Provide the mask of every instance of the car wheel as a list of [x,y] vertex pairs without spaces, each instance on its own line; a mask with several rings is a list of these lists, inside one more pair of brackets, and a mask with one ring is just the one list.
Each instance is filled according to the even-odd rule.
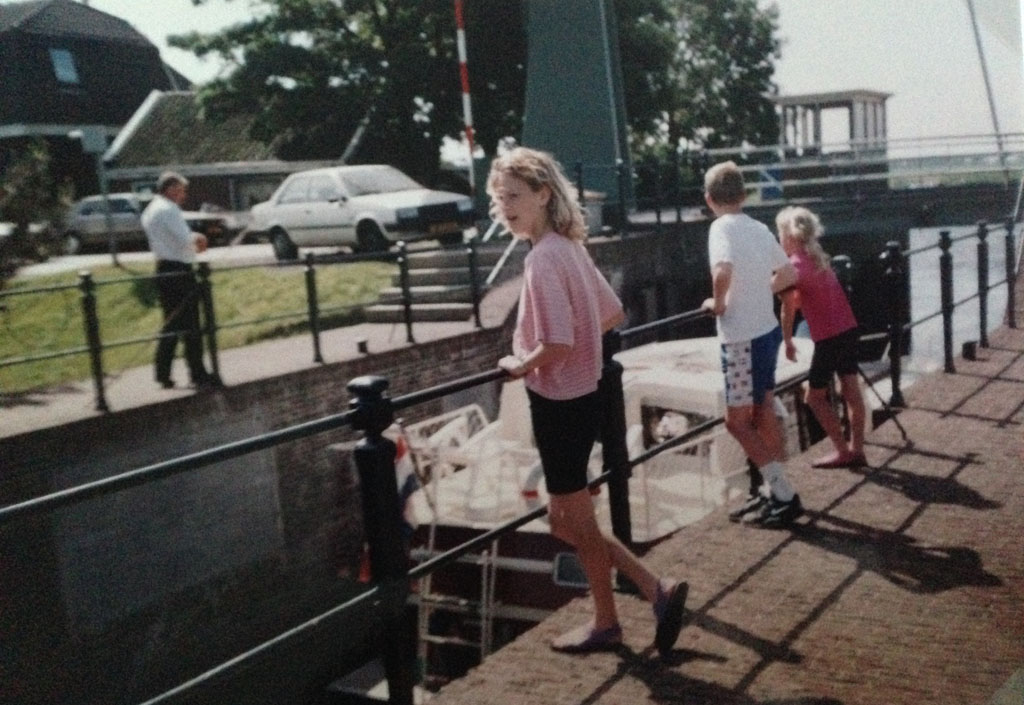
[[357,238],[359,251],[364,252],[382,252],[387,250],[390,244],[381,231],[378,225],[371,221],[363,221],[357,227]]
[[82,241],[81,236],[76,233],[69,233],[64,236],[64,252],[69,255],[73,255],[81,253],[82,249]]
[[271,232],[270,240],[276,258],[280,261],[294,260],[298,258],[298,249],[284,230],[276,229]]

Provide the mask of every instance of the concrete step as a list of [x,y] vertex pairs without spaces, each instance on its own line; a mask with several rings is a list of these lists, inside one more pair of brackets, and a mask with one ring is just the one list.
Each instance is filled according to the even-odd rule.
[[[442,303],[459,303],[472,302],[472,287],[467,285],[444,285],[410,286],[410,293],[413,304]],[[402,289],[398,285],[381,290],[378,303],[389,304],[402,302]]]
[[[468,303],[436,303],[432,304],[414,304],[411,308],[413,322],[462,321],[470,320],[473,314],[473,306]],[[376,304],[363,309],[368,323],[392,323],[403,322],[405,318],[404,306],[400,304]]]
[[[468,267],[468,248],[463,247],[454,249],[436,250],[425,252],[411,252],[409,256],[410,268],[431,268]],[[477,248],[477,258],[478,266],[489,268],[498,262],[505,247],[505,242],[498,247],[491,245],[484,246]]]
[[[443,268],[409,268],[409,287],[434,286],[447,286],[468,285],[471,281],[469,269],[463,267],[447,267]],[[400,275],[396,273],[392,277],[392,287],[401,287]]]

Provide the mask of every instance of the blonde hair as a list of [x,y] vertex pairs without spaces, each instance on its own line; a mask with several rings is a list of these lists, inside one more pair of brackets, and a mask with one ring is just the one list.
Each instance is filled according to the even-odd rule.
[[[565,175],[560,164],[548,153],[524,147],[517,147],[498,157],[492,162],[486,189],[489,196],[494,199],[498,179],[503,175],[513,176],[523,181],[535,193],[546,185],[552,194],[546,205],[547,216],[553,231],[572,240],[583,241],[587,234],[583,213],[577,197],[575,188]],[[496,218],[497,208],[493,200],[490,209],[492,218]]]
[[704,182],[705,191],[710,198],[718,204],[731,205],[742,203],[746,196],[746,190],[743,175],[736,163],[730,160],[716,164],[705,173]]
[[776,225],[780,240],[791,239],[800,244],[819,270],[829,268],[830,256],[824,251],[818,239],[824,234],[824,230],[817,215],[808,209],[803,207],[789,206],[782,209],[776,216]]

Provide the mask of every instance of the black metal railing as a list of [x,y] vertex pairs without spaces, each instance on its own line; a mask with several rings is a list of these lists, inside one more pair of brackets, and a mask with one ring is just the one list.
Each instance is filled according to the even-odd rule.
[[[981,220],[974,231],[955,238],[946,230],[939,231],[936,243],[904,251],[898,242],[890,242],[885,253],[881,255],[885,264],[885,283],[889,308],[889,356],[892,393],[890,404],[895,407],[904,406],[901,388],[902,365],[901,359],[905,350],[904,335],[913,329],[938,317],[942,318],[944,371],[951,373],[955,372],[954,353],[954,314],[957,308],[976,299],[979,307],[978,345],[983,348],[988,347],[988,300],[991,289],[1005,284],[1007,292],[1007,312],[1005,317],[1008,327],[1016,328],[1016,306],[1014,292],[1017,276],[1017,254],[1018,250],[1014,220],[1007,220],[1003,225],[992,226]],[[939,274],[940,308],[933,312],[910,321],[907,297],[910,258],[922,256],[939,250]],[[974,293],[955,301],[953,282],[954,263],[952,244],[973,238],[977,238],[976,277],[977,286]],[[1003,239],[1005,276],[997,281],[990,282],[989,235],[1002,232]]]
[[[273,324],[297,326],[307,329],[311,339],[313,362],[324,363],[321,345],[322,332],[332,319],[341,319],[341,325],[348,324],[364,307],[377,303],[378,299],[349,302],[343,305],[327,305],[318,287],[318,273],[328,267],[339,267],[362,262],[392,262],[397,266],[402,310],[407,342],[415,343],[413,310],[414,296],[410,283],[410,249],[401,241],[394,251],[384,253],[327,255],[308,253],[303,259],[264,264],[231,265],[214,268],[205,262],[198,263],[194,273],[178,272],[97,280],[90,271],[80,271],[77,284],[29,288],[21,287],[0,291],[0,307],[17,297],[65,295],[76,290],[80,294],[77,314],[83,325],[82,344],[53,350],[42,344],[26,354],[0,359],[0,369],[11,368],[72,356],[87,356],[96,410],[109,411],[105,385],[110,366],[104,363],[104,352],[118,347],[148,345],[172,333],[113,340],[106,339],[102,333],[105,321],[98,297],[99,290],[121,286],[139,287],[163,277],[195,276],[200,297],[201,332],[212,373],[220,379],[220,334],[233,329],[252,328]],[[279,269],[303,268],[306,306],[301,310],[286,310],[259,317],[218,321],[215,280],[218,275],[267,267]],[[490,284],[481,285],[477,238],[471,238],[462,250],[470,273],[473,320],[477,328],[481,328],[480,301]],[[446,248],[416,249],[417,253],[451,251]],[[17,307],[6,305],[6,317],[12,318]]]
[[[379,614],[382,651],[392,704],[411,705],[414,669],[410,643],[404,635],[401,616],[408,597],[409,580],[421,577],[450,564],[472,550],[511,532],[543,514],[544,507],[537,508],[409,570],[397,513],[399,498],[395,472],[395,445],[382,434],[395,418],[394,412],[504,379],[505,372],[495,369],[390,399],[387,378],[367,376],[354,379],[346,386],[352,398],[345,412],[136,469],[118,475],[42,495],[0,508],[0,526],[24,517],[52,511],[91,498],[120,491],[334,429],[349,428],[364,433],[353,452],[363,500],[363,517],[374,583],[367,592],[145,702],[149,705],[166,702],[186,691],[211,686],[250,659],[318,626],[327,617],[373,605]],[[613,532],[628,546],[631,542],[628,490],[630,469],[669,449],[698,438],[723,422],[722,417],[710,420],[631,459],[626,448],[621,365],[613,358],[624,342],[663,332],[708,316],[705,311],[695,310],[606,336],[606,357],[601,389],[605,397],[604,408],[613,410],[598,433],[603,446],[603,472],[591,485],[608,483]],[[889,343],[894,406],[904,406],[899,391],[901,338],[907,329],[941,313],[945,324],[953,309],[975,297],[984,300],[990,288],[986,275],[979,275],[979,293],[958,302],[952,301],[951,287],[943,286],[941,311],[919,321],[903,322],[906,259],[940,247],[944,282],[952,271],[949,252],[950,237],[945,233],[936,246],[903,251],[897,243],[891,243],[885,254],[893,304]],[[1012,301],[1016,270],[1008,262],[1006,280]],[[1007,256],[1015,250],[1013,222],[1007,224]],[[802,379],[797,379],[779,392],[797,392]],[[947,333],[947,370],[952,371],[950,337]],[[978,232],[991,233],[986,225],[979,224]]]

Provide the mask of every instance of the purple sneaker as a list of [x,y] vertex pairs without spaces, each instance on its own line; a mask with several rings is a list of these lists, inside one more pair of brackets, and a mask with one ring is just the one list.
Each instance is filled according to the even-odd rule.
[[653,605],[653,610],[657,621],[655,639],[655,644],[661,656],[667,656],[671,651],[682,629],[685,603],[688,591],[688,583],[680,581],[665,590],[659,580],[656,600]]

